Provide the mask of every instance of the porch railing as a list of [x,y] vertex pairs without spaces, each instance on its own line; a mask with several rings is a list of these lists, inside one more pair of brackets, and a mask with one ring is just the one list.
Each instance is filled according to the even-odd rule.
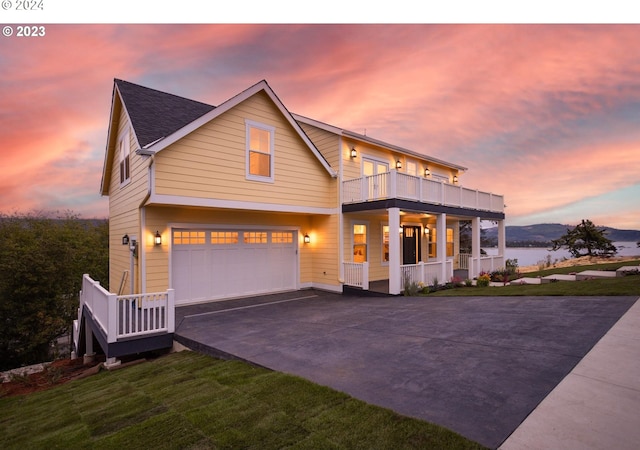
[[463,270],[467,270],[471,268],[471,263],[472,255],[470,254],[464,253],[460,253],[458,257],[458,268]]
[[118,296],[105,290],[98,281],[92,280],[86,273],[83,278],[78,315],[78,320],[74,322],[74,342],[78,345],[79,326],[83,307],[88,310],[106,337],[108,343],[113,343],[122,338],[138,337],[158,333],[173,333],[175,329],[175,303],[174,290],[170,289],[164,292]]
[[416,264],[401,265],[401,277],[403,284],[407,282],[432,286],[437,283],[440,284],[448,282],[453,276],[453,260],[447,260],[444,262],[445,266],[445,279],[442,279],[442,266],[443,262],[420,262]]
[[344,285],[351,286],[362,288],[364,290],[369,290],[369,263],[367,262],[360,263],[350,262],[343,262],[344,270]]
[[480,272],[490,272],[501,269],[505,267],[505,258],[501,255],[496,256],[489,256],[480,258]]
[[504,196],[463,187],[459,185],[449,184],[443,181],[409,175],[395,170],[389,172],[343,181],[342,202],[346,204],[357,203],[392,198],[398,198],[434,204],[495,212],[504,212]]

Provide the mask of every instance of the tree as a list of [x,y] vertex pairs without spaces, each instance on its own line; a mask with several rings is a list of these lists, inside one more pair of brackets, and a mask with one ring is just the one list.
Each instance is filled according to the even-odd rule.
[[583,220],[574,229],[567,229],[567,233],[558,239],[552,241],[552,250],[556,251],[561,248],[565,248],[570,252],[573,257],[590,256],[612,256],[617,253],[617,249],[605,235],[606,231],[603,229],[599,229],[589,220]]
[[52,219],[41,213],[33,213],[28,215],[0,215],[0,325],[3,331],[0,335],[0,370],[41,362],[48,359],[51,342],[69,331],[78,309],[78,295],[81,285],[83,273],[89,273],[98,279],[107,281],[108,265],[108,224],[105,220],[99,221],[82,220],[69,213]]

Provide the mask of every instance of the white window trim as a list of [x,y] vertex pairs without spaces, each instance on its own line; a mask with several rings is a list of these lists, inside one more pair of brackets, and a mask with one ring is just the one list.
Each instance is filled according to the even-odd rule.
[[354,238],[353,230],[355,225],[364,225],[366,228],[366,241],[364,245],[366,246],[366,257],[365,262],[370,262],[370,230],[371,230],[369,221],[356,220],[352,220],[350,226],[351,256],[351,261],[355,263],[354,258],[353,251],[356,244]]
[[[120,186],[123,187],[130,183],[131,179],[131,163],[130,138],[130,133],[128,128],[127,128],[118,141],[119,162],[118,166],[119,168],[119,172],[118,174],[120,182]],[[127,155],[129,159],[129,168],[128,177],[122,180],[122,164],[125,158],[125,155]]]
[[[246,179],[248,180],[272,183],[275,181],[275,137],[275,127],[247,119],[245,119],[245,126],[246,130],[245,135],[245,141],[246,153],[245,157],[246,161]],[[270,176],[266,177],[252,174],[250,172],[250,128],[257,128],[270,132],[270,143],[269,141],[270,149]]]
[[[385,226],[389,226],[388,222],[381,222],[380,229],[381,235],[380,233],[381,257],[381,265],[384,266],[389,266],[389,261],[385,261],[384,258],[384,228]],[[391,231],[389,228],[389,242],[391,239]],[[390,241],[389,244],[390,246]]]
[[435,181],[440,181],[449,184],[451,179],[450,175],[445,175],[438,173],[434,173],[432,170],[431,175],[431,179]]
[[[406,173],[413,176],[420,176],[420,170],[421,166],[419,162],[416,160],[407,158],[405,162],[405,173]],[[408,169],[409,169],[409,165],[410,163],[415,165],[415,169],[416,169],[414,174],[409,174]]]
[[379,157],[363,154],[362,158],[361,171],[361,177],[364,177],[364,164],[365,160],[372,162],[376,164],[382,164],[387,166],[387,171],[388,173],[391,169],[392,165],[389,161],[388,159],[384,159]]

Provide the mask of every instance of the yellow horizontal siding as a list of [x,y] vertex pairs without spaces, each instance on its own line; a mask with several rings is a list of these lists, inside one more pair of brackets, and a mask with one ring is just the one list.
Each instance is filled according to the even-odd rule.
[[[122,237],[126,234],[130,236],[138,235],[140,228],[138,207],[148,192],[148,158],[135,154],[136,142],[133,129],[131,128],[125,111],[122,109],[118,120],[116,145],[120,137],[128,127],[130,142],[130,183],[121,186],[119,165],[120,155],[117,146],[113,156],[111,176],[109,183],[109,208],[110,252],[109,284],[111,292],[116,292],[119,287],[123,271],[130,271],[130,252],[128,247],[121,244]],[[137,271],[138,260],[135,260],[134,273],[130,273],[124,289],[124,293],[129,293],[132,279],[135,278],[137,291],[140,287],[139,278]]]
[[300,123],[302,129],[307,135],[331,166],[334,170],[338,171],[340,160],[340,139],[337,135],[305,123]]
[[[316,207],[337,207],[337,181],[331,177],[321,163],[286,120],[267,96],[261,93],[254,96],[196,130],[157,154],[155,173],[157,194],[239,201],[245,201]],[[275,179],[274,183],[246,180],[245,118],[275,127]]]
[[[338,278],[339,268],[337,252],[338,216],[319,216],[315,215],[267,213],[198,208],[156,207],[149,206],[145,208],[146,229],[141,243],[144,247],[146,262],[146,291],[161,291],[169,288],[170,242],[170,224],[181,224],[195,228],[216,225],[243,226],[286,227],[299,230],[299,240],[306,232],[313,236],[311,244],[299,243],[300,272],[299,277],[300,284],[318,283],[339,286]],[[161,247],[153,246],[153,238],[157,229],[164,239]]]

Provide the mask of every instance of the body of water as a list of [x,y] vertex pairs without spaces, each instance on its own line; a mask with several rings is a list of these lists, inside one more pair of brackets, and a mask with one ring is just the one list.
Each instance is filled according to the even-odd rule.
[[[562,249],[555,251],[551,251],[547,248],[523,247],[525,248],[513,247],[506,247],[506,259],[517,259],[519,267],[535,265],[540,261],[546,261],[548,254],[552,262],[572,258],[571,254],[566,250]],[[617,256],[640,256],[640,248],[638,248],[636,242],[613,242],[618,250]],[[498,249],[496,248],[484,248],[488,255],[498,255]]]

